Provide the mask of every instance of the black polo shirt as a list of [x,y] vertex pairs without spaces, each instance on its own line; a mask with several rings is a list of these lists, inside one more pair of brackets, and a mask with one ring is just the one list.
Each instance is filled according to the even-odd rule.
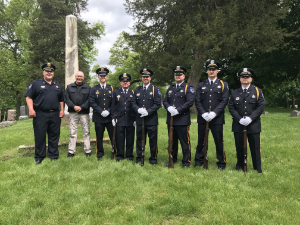
[[52,80],[51,84],[50,84],[43,79],[39,79],[41,80],[36,80],[31,84],[29,86],[27,91],[25,95],[25,97],[30,97],[33,101],[33,107],[35,111],[44,111],[55,110],[59,109],[60,105],[59,103],[64,101],[64,97],[63,90],[61,86],[58,82]]

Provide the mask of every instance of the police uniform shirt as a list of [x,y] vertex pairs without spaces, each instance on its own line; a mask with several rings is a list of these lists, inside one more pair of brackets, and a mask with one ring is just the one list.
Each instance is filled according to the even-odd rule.
[[[166,95],[164,99],[163,104],[166,109],[170,106],[172,106],[176,108],[179,113],[179,115],[173,117],[173,125],[189,125],[191,124],[190,117],[190,113],[189,108],[193,105],[194,101],[194,89],[191,85],[184,82],[182,82],[178,88],[176,88],[176,84],[171,86],[167,89]],[[170,122],[171,115],[168,111],[167,114],[167,122],[165,123],[169,124]]]
[[244,126],[239,123],[240,119],[245,116],[249,116],[252,121],[246,128],[248,133],[257,133],[261,132],[261,128],[260,115],[264,112],[265,101],[263,95],[262,90],[258,88],[259,95],[257,100],[257,92],[254,86],[250,85],[247,90],[246,94],[243,93],[242,87],[239,88],[232,91],[229,103],[229,111],[232,116],[233,120],[232,128],[232,132],[237,132],[242,133]]
[[114,89],[111,85],[105,84],[103,89],[100,83],[99,84],[95,86],[91,89],[90,96],[90,105],[93,109],[93,122],[104,123],[111,123],[111,114],[110,114],[106,117],[104,117],[100,114],[105,110],[106,110],[111,113],[111,107]]
[[229,94],[229,88],[227,83],[223,81],[224,87],[223,92],[222,89],[223,85],[219,79],[216,79],[212,85],[210,84],[210,80],[206,80],[198,84],[196,93],[195,104],[196,107],[198,112],[197,121],[199,123],[207,123],[205,122],[207,121],[202,118],[202,114],[212,111],[215,112],[217,116],[209,123],[214,124],[225,124],[224,114],[224,110],[228,102]]
[[[121,88],[116,90],[115,89],[111,111],[113,120],[115,115],[117,116],[117,126],[124,126],[128,127],[129,126],[133,126],[133,124],[135,120],[135,113],[132,107],[132,103],[134,92],[133,90],[129,89],[125,90]],[[124,93],[127,92],[126,94]]]
[[63,90],[60,84],[56,81],[52,81],[50,85],[48,82],[46,82],[42,77],[42,79],[34,81],[29,87],[25,95],[25,97],[30,97],[33,101],[33,107],[35,111],[43,111],[58,110],[60,106],[60,102],[64,102],[64,97]]
[[158,119],[157,110],[160,108],[161,104],[161,94],[159,88],[151,84],[149,84],[149,85],[145,91],[143,89],[144,85],[137,87],[134,91],[134,97],[132,102],[132,106],[135,112],[136,116],[136,121],[137,125],[141,126],[142,124],[142,119],[138,113],[138,109],[141,108],[145,108],[149,115],[144,117],[145,125],[158,125]]

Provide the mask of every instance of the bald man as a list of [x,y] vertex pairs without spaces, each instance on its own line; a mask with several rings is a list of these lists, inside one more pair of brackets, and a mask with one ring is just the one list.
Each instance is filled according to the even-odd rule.
[[84,83],[84,74],[82,71],[78,71],[75,76],[75,82],[68,85],[65,92],[65,101],[68,107],[69,117],[69,128],[70,132],[69,137],[68,158],[74,157],[76,149],[77,129],[79,121],[80,120],[83,133],[84,146],[84,150],[86,154],[86,158],[91,156],[90,138],[90,133],[89,104],[89,95],[91,90],[90,86]]

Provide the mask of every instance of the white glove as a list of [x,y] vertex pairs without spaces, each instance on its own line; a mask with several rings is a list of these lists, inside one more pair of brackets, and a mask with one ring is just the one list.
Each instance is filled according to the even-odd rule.
[[245,119],[243,118],[241,118],[239,122],[241,125],[245,125]]
[[112,124],[115,128],[117,122],[117,118],[116,120],[112,119]]
[[170,114],[174,113],[175,108],[173,106],[169,106],[167,109],[169,113],[172,113]]
[[147,112],[146,109],[142,108],[139,108],[138,111],[139,114],[145,114]]
[[136,121],[134,121],[133,126],[136,127]]
[[178,110],[174,108],[174,110],[172,114],[171,112],[171,116],[174,116],[179,114]]
[[248,126],[252,121],[253,120],[249,117],[247,117],[243,120],[245,121],[245,126]]
[[111,113],[109,111],[105,110],[100,114],[104,117],[106,117]]
[[210,112],[207,117],[208,119],[208,121],[210,121],[216,117],[216,113],[214,112]]
[[208,117],[209,113],[205,112],[207,113],[203,113],[202,115],[203,119],[206,119],[204,120],[208,121]]
[[148,114],[147,110],[145,110],[140,117],[148,116]]

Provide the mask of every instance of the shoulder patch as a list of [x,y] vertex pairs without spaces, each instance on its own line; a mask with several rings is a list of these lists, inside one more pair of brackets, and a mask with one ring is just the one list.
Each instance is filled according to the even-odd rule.
[[190,91],[193,95],[194,93],[194,89],[191,85],[190,87]]
[[261,89],[261,95],[264,100],[264,98],[263,93]]
[[161,96],[161,93],[159,88],[157,86],[158,95]]
[[227,82],[226,84],[228,85],[226,85],[228,90],[229,90],[229,86]]
[[29,89],[31,89],[32,85],[32,83],[31,83],[28,88]]

